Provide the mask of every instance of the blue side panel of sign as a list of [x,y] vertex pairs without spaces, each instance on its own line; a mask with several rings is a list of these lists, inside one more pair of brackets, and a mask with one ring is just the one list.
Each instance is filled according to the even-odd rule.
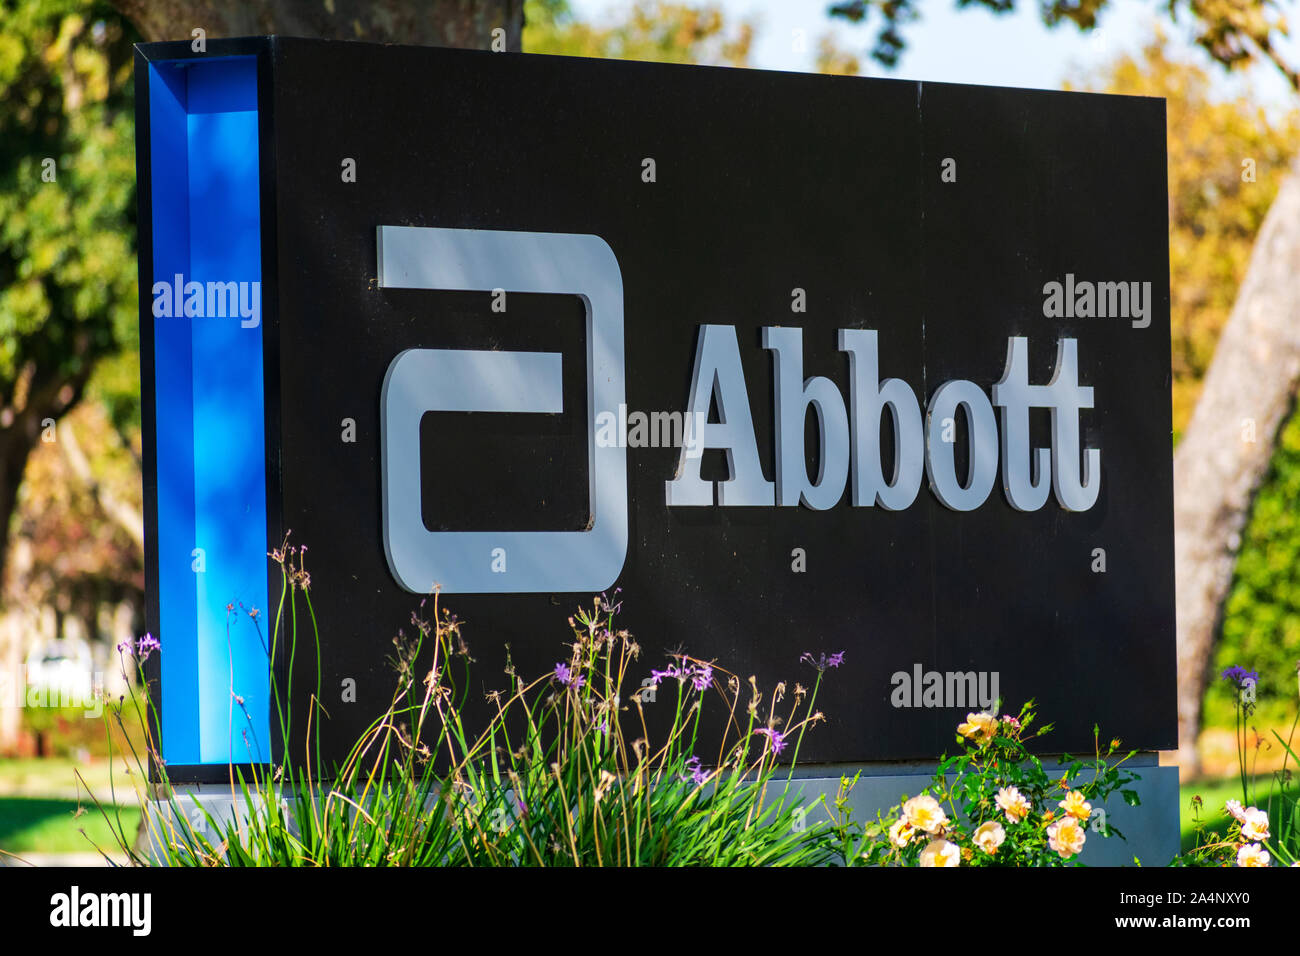
[[154,244],[155,386],[158,463],[158,539],[163,755],[169,764],[266,762],[269,758],[269,664],[262,624],[267,606],[267,540],[262,329],[257,88],[256,61],[251,56],[150,64],[151,178]]

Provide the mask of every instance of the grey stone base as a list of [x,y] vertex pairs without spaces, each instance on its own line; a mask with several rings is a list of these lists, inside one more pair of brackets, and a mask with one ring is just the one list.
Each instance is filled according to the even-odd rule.
[[[1114,836],[1107,838],[1090,829],[1079,861],[1090,866],[1132,866],[1136,857],[1143,866],[1166,866],[1180,850],[1178,767],[1159,767],[1157,754],[1139,754],[1125,763],[1142,778],[1130,787],[1139,794],[1140,806],[1130,807],[1116,793],[1103,807],[1107,823],[1124,832],[1126,839]],[[854,820],[870,820],[900,803],[904,795],[915,796],[932,781],[935,765],[922,763],[861,765],[813,765],[798,767],[793,785],[799,788],[806,804],[824,794],[827,806],[833,807],[841,777],[862,773],[849,798]],[[176,787],[177,801],[189,820],[196,824],[203,818],[197,807],[201,805],[219,824],[232,819],[237,811],[245,820],[248,815],[241,798],[232,799],[229,785],[189,785]],[[165,821],[173,811],[170,806],[153,804],[151,811]],[[1050,776],[1059,771],[1060,764],[1043,761]],[[824,817],[820,807],[809,814],[809,823]],[[769,798],[776,794],[769,788]]]
[[[1138,793],[1141,805],[1132,808],[1116,793],[1101,808],[1106,812],[1106,822],[1124,833],[1126,840],[1114,835],[1106,839],[1090,828],[1079,861],[1089,866],[1132,866],[1136,856],[1143,866],[1166,866],[1180,851],[1179,772],[1177,767],[1160,767],[1157,753],[1137,754],[1124,764],[1142,778],[1130,787]],[[803,781],[805,800],[810,801],[825,793],[827,806],[833,806],[841,775],[851,778],[861,770],[861,775],[849,798],[855,820],[871,820],[900,803],[904,795],[915,796],[932,781],[936,764],[914,763],[859,766],[807,766],[798,768],[795,776]],[[1044,759],[1044,769],[1052,776],[1062,765]],[[1088,781],[1086,772],[1080,780]]]

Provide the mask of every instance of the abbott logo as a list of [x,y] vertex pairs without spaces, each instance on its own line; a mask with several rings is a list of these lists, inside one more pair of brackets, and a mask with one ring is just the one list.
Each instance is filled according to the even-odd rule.
[[596,442],[595,422],[602,413],[616,414],[624,401],[623,305],[621,271],[609,244],[593,235],[378,226],[378,274],[380,287],[430,290],[574,294],[581,298],[586,309],[587,433],[592,521],[584,531],[429,531],[422,519],[419,440],[421,418],[428,411],[562,412],[561,353],[409,348],[396,356],[387,369],[381,393],[381,451],[384,547],[390,570],[403,588],[425,594],[436,584],[446,593],[495,593],[601,591],[613,585],[625,561],[628,539],[626,448]]

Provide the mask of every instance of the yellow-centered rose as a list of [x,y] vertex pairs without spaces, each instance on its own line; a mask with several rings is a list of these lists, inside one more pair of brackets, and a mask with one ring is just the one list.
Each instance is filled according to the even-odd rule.
[[996,854],[998,849],[1005,839],[1006,834],[1001,824],[996,821],[987,821],[979,826],[975,831],[972,838],[975,845],[985,852],[991,855]]
[[914,827],[910,824],[906,818],[901,818],[891,826],[889,833],[889,838],[891,843],[895,846],[901,848],[908,845],[915,833]]
[[1024,820],[1030,811],[1030,805],[1024,796],[1020,793],[1015,786],[1000,788],[995,797],[995,803],[1005,814],[1009,823],[1018,823]]
[[1269,837],[1269,822],[1267,813],[1254,807],[1250,807],[1244,811],[1241,829],[1242,838],[1253,843],[1261,842]]
[[961,854],[957,845],[942,839],[934,839],[921,852],[919,862],[920,867],[953,867],[960,866]]
[[1072,790],[1067,794],[1065,799],[1058,804],[1068,815],[1082,821],[1088,819],[1092,808],[1080,791]]
[[997,717],[986,713],[968,713],[967,720],[958,726],[958,733],[965,737],[973,739],[978,743],[982,744],[993,738],[996,734],[998,723]]
[[1237,867],[1270,867],[1270,855],[1259,843],[1245,844],[1239,849],[1236,859]]
[[935,797],[923,794],[912,798],[903,805],[904,818],[914,829],[930,834],[942,833],[949,821]]
[[1074,817],[1067,816],[1048,827],[1046,831],[1049,839],[1049,846],[1065,860],[1076,855],[1082,850],[1086,837],[1085,832]]

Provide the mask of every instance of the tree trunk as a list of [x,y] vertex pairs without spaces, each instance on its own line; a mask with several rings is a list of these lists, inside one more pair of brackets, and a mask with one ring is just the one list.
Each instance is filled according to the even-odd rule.
[[523,0],[317,0],[251,0],[245,3],[228,0],[114,0],[114,5],[134,23],[146,40],[190,39],[193,28],[204,28],[208,39],[275,34],[317,38],[468,48],[490,49],[494,29],[503,29],[505,49],[515,52],[522,50]]
[[1176,578],[1179,757],[1185,778],[1200,775],[1200,763],[1196,745],[1210,661],[1245,525],[1256,490],[1267,472],[1279,430],[1291,408],[1300,368],[1300,168],[1298,159],[1281,187],[1256,240],[1248,270],[1213,357],[1198,404],[1174,457],[1174,517]]
[[15,609],[0,610],[0,757],[13,752],[17,746],[21,725],[25,695],[25,674],[23,654],[28,636],[25,632],[26,615]]
[[[56,438],[57,434],[53,429],[54,422],[79,402],[92,370],[92,362],[86,357],[87,343],[81,339],[74,347],[75,354],[82,358],[80,370],[67,375],[54,370],[46,379],[31,362],[24,368],[11,392],[9,404],[0,411],[0,527],[5,530],[0,548],[0,582],[4,582],[10,542],[8,530],[17,505],[18,493],[31,452],[48,434]],[[8,595],[1,589],[0,602]]]

